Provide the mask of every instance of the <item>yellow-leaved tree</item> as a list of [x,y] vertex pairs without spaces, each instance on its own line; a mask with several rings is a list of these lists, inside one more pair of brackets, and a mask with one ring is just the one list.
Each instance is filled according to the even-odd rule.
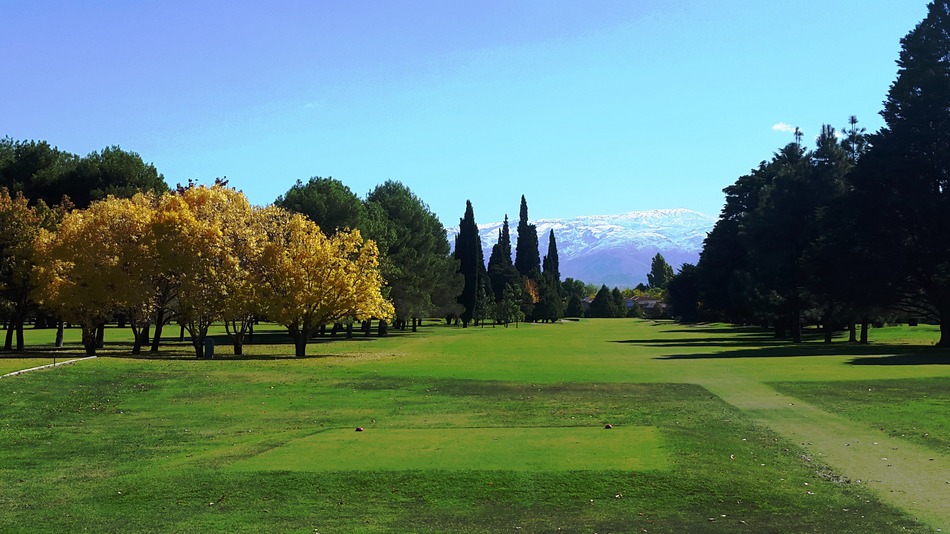
[[23,324],[31,308],[30,292],[33,286],[32,271],[35,256],[34,241],[43,226],[45,203],[36,208],[28,206],[28,200],[19,192],[12,197],[6,188],[0,188],[0,258],[0,313],[9,319],[4,346],[4,350],[12,350],[12,336],[16,333],[16,351],[24,351]]
[[314,222],[299,214],[292,214],[280,208],[270,207],[258,212],[258,220],[268,239],[260,249],[255,271],[262,310],[269,319],[285,326],[294,340],[296,357],[305,357],[307,343],[314,328],[347,318],[362,320],[373,318],[390,319],[393,314],[393,305],[380,294],[383,280],[379,270],[378,249],[373,241],[364,241],[358,230],[336,232],[332,237],[326,236]]
[[137,353],[141,345],[141,332],[149,323],[149,310],[153,297],[152,279],[156,264],[149,237],[155,199],[150,195],[139,194],[131,199],[108,198],[92,204],[86,210],[76,210],[66,214],[55,232],[41,231],[36,241],[35,299],[44,308],[68,321],[82,325],[82,343],[88,356],[96,353],[96,329],[118,313],[125,315],[132,326],[135,342],[132,352]]
[[260,242],[251,235],[253,211],[244,194],[219,183],[211,187],[192,185],[173,194],[164,195],[158,204],[153,228],[159,266],[165,280],[173,284],[175,297],[172,306],[176,319],[189,333],[198,358],[205,357],[205,342],[209,328],[214,321],[231,320],[247,325],[255,312],[255,299],[249,276],[251,261]]

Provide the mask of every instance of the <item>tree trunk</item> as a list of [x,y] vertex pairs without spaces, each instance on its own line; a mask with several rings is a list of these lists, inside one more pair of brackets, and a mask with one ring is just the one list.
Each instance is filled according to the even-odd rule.
[[151,323],[147,322],[144,326],[141,331],[140,337],[141,339],[140,343],[143,347],[150,343],[150,337]]
[[411,319],[412,323],[412,327],[411,331],[413,332],[417,332],[417,318],[414,317]]
[[14,322],[12,318],[7,322],[6,329],[7,327],[4,346],[4,350],[8,351],[12,350],[12,346],[14,331]]
[[94,325],[82,324],[82,342],[87,356],[95,356],[97,347],[97,338],[98,326]]
[[377,335],[380,337],[385,336],[388,334],[388,326],[386,321],[384,320],[379,320],[378,327]]
[[784,339],[787,337],[787,333],[785,329],[784,324],[780,321],[776,320],[773,326],[774,338],[779,339]]
[[56,348],[62,348],[64,340],[64,322],[61,318],[57,322],[57,330],[55,340],[55,344]]
[[165,323],[165,312],[164,308],[159,308],[156,314],[155,327],[155,332],[151,346],[150,352],[158,352],[161,339],[162,330]]
[[832,343],[833,333],[833,328],[830,322],[826,321],[823,327],[824,339],[824,343]]
[[941,348],[950,346],[950,323],[946,320],[949,319],[941,314],[940,323],[940,338],[936,345],[936,346]]
[[104,348],[104,334],[105,324],[103,323],[98,325],[96,332],[96,348]]
[[238,356],[243,355],[243,339],[245,334],[242,332],[235,332],[233,335],[233,346],[234,354]]
[[849,338],[848,343],[857,343],[856,325],[855,321],[851,320],[849,324]]
[[306,353],[307,341],[306,336],[298,336],[295,340],[295,357],[300,358],[305,357]]
[[185,337],[185,327],[184,325],[180,325],[179,340],[179,342],[183,342]]
[[349,321],[346,325],[346,338],[350,340],[353,336],[353,323]]
[[132,354],[137,355],[141,354],[142,341],[143,335],[143,329],[137,329],[133,321],[131,324],[131,329],[133,333],[133,340]]
[[16,351],[21,352],[25,350],[24,334],[23,330],[24,326],[24,321],[23,317],[18,317],[16,327]]
[[861,327],[860,344],[868,344],[869,319],[867,317],[863,317],[862,320]]

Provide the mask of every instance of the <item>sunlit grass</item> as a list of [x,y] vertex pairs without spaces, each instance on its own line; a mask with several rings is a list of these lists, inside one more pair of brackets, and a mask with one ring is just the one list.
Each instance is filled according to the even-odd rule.
[[[158,356],[133,358],[117,336],[104,358],[0,381],[0,530],[191,531],[498,531],[520,527],[525,531],[772,531],[882,532],[921,528],[912,517],[882,502],[865,487],[830,481],[820,461],[804,460],[805,451],[698,385],[713,379],[727,388],[732,377],[766,382],[905,378],[909,388],[917,380],[950,375],[943,365],[874,364],[898,352],[919,351],[914,343],[858,347],[812,343],[793,348],[753,329],[736,330],[720,325],[688,327],[662,322],[605,320],[514,328],[453,328],[429,324],[418,333],[313,343],[306,358],[292,359],[292,346],[269,342],[249,345],[244,359],[234,359],[223,341],[213,361],[193,359],[187,344],[164,346]],[[62,354],[82,355],[75,345]]]

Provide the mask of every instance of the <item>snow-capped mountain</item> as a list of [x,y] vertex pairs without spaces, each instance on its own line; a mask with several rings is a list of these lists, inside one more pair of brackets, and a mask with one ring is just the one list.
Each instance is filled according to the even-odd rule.
[[[676,271],[684,263],[696,263],[705,237],[714,225],[716,218],[686,209],[661,209],[648,211],[636,211],[614,215],[596,215],[562,219],[540,219],[528,221],[537,226],[540,253],[542,257],[546,254],[550,230],[554,231],[557,246],[562,279],[570,277],[599,285],[630,287],[646,282],[652,259],[658,251]],[[486,262],[497,239],[503,223],[498,222],[478,225]],[[509,221],[513,252],[517,242],[517,220]],[[449,240],[453,246],[458,227],[448,229]]]

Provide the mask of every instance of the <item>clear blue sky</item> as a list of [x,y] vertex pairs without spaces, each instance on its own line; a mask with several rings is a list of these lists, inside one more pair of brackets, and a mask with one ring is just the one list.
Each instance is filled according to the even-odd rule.
[[521,194],[526,194],[532,219],[682,207],[716,215],[724,202],[721,190],[793,138],[781,125],[799,126],[810,140],[825,122],[841,128],[852,113],[871,131],[883,125],[878,113],[895,74],[900,39],[926,15],[924,0],[802,0],[794,2],[712,0],[575,1],[331,1],[271,2],[0,0],[0,136],[43,140],[80,155],[114,144],[136,152],[159,169],[171,185],[192,178],[206,184],[224,175],[256,204],[268,204],[299,180],[319,175],[336,177],[361,196],[386,179],[404,181],[449,227],[457,223],[467,198],[473,202],[477,222],[498,221],[507,213],[516,219]]

